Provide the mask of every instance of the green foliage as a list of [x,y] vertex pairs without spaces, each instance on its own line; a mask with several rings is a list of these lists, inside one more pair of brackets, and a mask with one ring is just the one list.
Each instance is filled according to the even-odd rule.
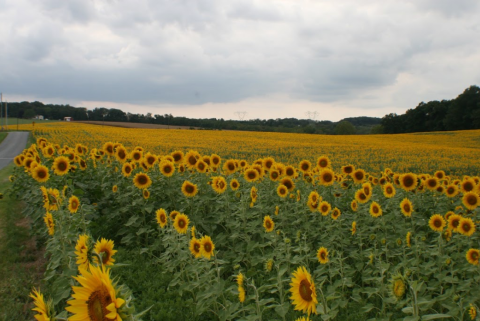
[[335,130],[335,134],[338,135],[354,135],[356,132],[355,127],[349,121],[343,120],[336,125]]

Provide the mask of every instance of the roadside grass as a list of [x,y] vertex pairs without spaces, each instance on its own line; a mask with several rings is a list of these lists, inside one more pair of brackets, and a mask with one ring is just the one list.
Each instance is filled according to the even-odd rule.
[[0,320],[30,320],[34,318],[31,310],[33,307],[32,299],[28,297],[31,289],[39,286],[43,273],[46,261],[43,257],[43,251],[37,242],[37,238],[30,233],[32,233],[30,220],[22,216],[23,204],[9,195],[8,190],[10,184],[9,177],[12,173],[15,165],[12,163],[0,170],[0,193],[4,196],[0,201]]
[[6,132],[0,132],[0,143],[6,138],[7,134]]
[[58,120],[47,120],[27,119],[13,117],[11,118],[9,117],[7,121],[5,118],[1,118],[0,121],[0,127],[3,126],[7,125],[8,126],[7,130],[16,130],[16,126],[18,122],[19,125],[28,124],[32,124],[32,122],[35,122],[35,124],[39,124],[51,122],[58,122]]

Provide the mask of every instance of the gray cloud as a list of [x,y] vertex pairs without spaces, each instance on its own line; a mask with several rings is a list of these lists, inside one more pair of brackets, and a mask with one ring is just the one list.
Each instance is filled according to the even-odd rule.
[[100,1],[19,0],[15,2],[1,2],[4,9],[0,13],[0,35],[7,45],[0,53],[0,89],[18,95],[61,98],[65,100],[127,102],[133,104],[170,104],[193,105],[240,102],[251,98],[282,94],[298,100],[325,103],[339,103],[360,108],[388,107],[408,89],[415,88],[420,93],[409,100],[396,100],[401,107],[412,108],[411,103],[426,99],[420,96],[422,91],[445,98],[446,93],[453,95],[479,79],[471,68],[478,65],[480,45],[476,43],[480,29],[477,19],[480,9],[476,1],[421,0],[417,1],[365,1],[360,4],[352,0],[339,1],[334,4],[329,1],[250,0],[158,1],[153,0],[135,1],[118,0]]

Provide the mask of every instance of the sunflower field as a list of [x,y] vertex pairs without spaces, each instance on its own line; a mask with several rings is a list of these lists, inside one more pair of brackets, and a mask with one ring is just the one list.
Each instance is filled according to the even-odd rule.
[[12,177],[11,193],[26,203],[26,214],[32,218],[38,235],[45,240],[48,263],[41,289],[32,289],[37,320],[415,320],[475,320],[480,306],[480,180],[479,176],[480,131],[368,136],[326,136],[290,134],[168,130],[125,129],[78,124],[52,123],[33,129],[37,141],[14,159],[16,168]]

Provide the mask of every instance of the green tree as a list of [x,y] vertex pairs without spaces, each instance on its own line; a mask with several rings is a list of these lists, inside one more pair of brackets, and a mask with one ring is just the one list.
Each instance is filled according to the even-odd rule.
[[335,128],[335,134],[338,135],[354,135],[356,132],[356,130],[354,126],[349,121],[345,121],[345,120],[338,123]]
[[23,117],[26,119],[31,119],[35,117],[36,115],[35,111],[32,109],[28,109],[24,111]]

